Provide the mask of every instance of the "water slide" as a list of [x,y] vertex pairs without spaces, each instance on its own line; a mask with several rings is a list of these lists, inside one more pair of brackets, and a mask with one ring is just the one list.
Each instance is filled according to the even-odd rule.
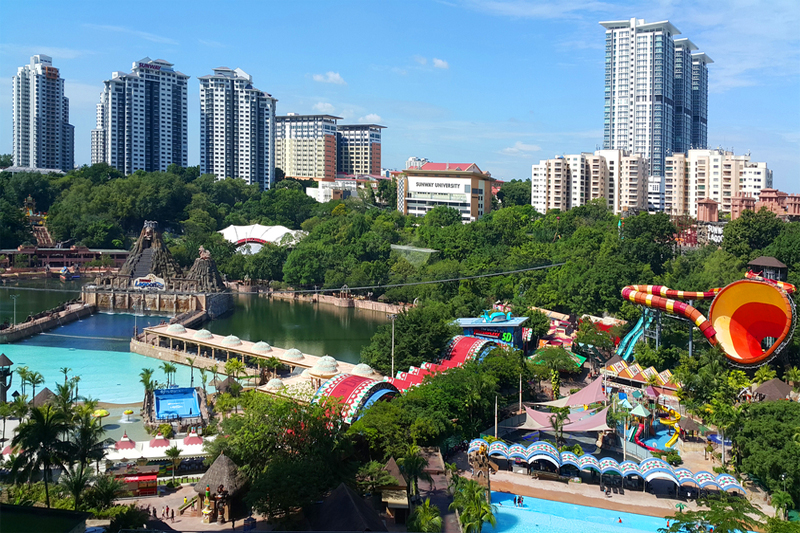
[[670,439],[665,445],[666,448],[672,448],[678,439],[680,434],[680,427],[677,422],[681,419],[681,414],[672,409],[666,409],[662,406],[659,405],[659,410],[665,411],[668,416],[659,419],[663,425],[673,428],[674,432],[673,436]]
[[646,310],[644,311],[634,327],[622,340],[618,346],[616,353],[622,357],[625,361],[629,361],[632,356],[634,347],[641,338],[647,328],[649,327],[653,320],[653,315]]
[[[796,320],[794,303],[790,296],[796,290],[793,284],[766,279],[749,271],[745,279],[733,282],[725,287],[702,292],[680,291],[657,285],[633,285],[622,288],[622,297],[641,306],[662,311],[688,319],[700,330],[710,344],[720,347],[732,364],[739,367],[750,368],[761,366],[777,355],[791,340]],[[677,300],[712,300],[708,319],[697,309],[687,303]],[[765,350],[761,343],[765,338],[772,338],[774,341]],[[626,350],[631,350],[631,346],[626,346]]]
[[650,451],[657,451],[655,452],[663,451],[656,448],[651,447],[643,443],[640,439],[640,437],[643,432],[644,428],[644,424],[640,423],[637,431],[634,438],[634,442],[638,445]]

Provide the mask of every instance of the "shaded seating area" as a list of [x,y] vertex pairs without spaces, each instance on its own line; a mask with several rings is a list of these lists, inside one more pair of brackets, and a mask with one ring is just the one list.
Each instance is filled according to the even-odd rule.
[[[490,444],[481,438],[470,441],[468,454],[486,448],[488,456],[521,461],[531,465],[537,461],[548,463],[559,473],[580,472],[595,472],[592,477],[599,474],[599,481],[602,486],[618,487],[631,487],[624,479],[630,477],[636,482],[639,477],[643,482],[640,486],[645,490],[656,493],[662,492],[677,496],[702,490],[719,490],[728,492],[737,491],[746,494],[745,488],[730,474],[715,475],[707,471],[693,472],[685,468],[675,468],[660,458],[648,458],[638,464],[632,461],[625,461],[621,463],[610,457],[598,459],[592,455],[586,454],[579,457],[568,451],[560,452],[549,442],[536,442],[526,447],[520,444],[507,444],[501,441],[495,441]],[[668,483],[663,491],[662,481]],[[610,476],[619,476],[618,480]]]

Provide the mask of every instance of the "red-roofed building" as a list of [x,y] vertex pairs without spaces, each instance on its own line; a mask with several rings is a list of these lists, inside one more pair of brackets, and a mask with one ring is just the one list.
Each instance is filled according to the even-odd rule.
[[471,222],[491,211],[491,202],[492,188],[495,182],[490,173],[482,171],[475,163],[442,163],[426,162],[419,168],[408,168],[398,179],[398,210],[405,214],[423,216],[432,209],[438,206],[446,206],[459,210],[463,224]]

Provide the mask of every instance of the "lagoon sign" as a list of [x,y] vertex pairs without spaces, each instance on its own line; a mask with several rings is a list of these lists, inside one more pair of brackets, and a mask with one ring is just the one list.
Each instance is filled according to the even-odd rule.
[[144,290],[165,290],[165,284],[163,279],[158,277],[151,273],[147,276],[134,279],[133,284],[133,289]]

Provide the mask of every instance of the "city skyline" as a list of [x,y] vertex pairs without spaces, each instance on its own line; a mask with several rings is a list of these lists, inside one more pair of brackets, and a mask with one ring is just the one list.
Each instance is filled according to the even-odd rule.
[[[188,84],[188,165],[200,165],[199,78],[219,67],[241,68],[256,79],[256,87],[276,98],[278,115],[326,113],[344,117],[343,123],[377,123],[390,127],[383,134],[382,166],[401,170],[407,157],[418,156],[438,161],[471,160],[498,179],[530,179],[530,165],[559,153],[577,153],[603,144],[604,29],[597,22],[637,17],[652,21],[669,20],[715,61],[709,68],[709,148],[719,146],[767,162],[774,171],[775,188],[800,193],[800,120],[798,37],[791,31],[800,18],[790,2],[730,9],[712,9],[710,4],[673,3],[661,5],[609,4],[577,1],[549,6],[533,2],[470,2],[373,5],[359,3],[282,5],[269,10],[257,4],[238,3],[239,8],[216,12],[209,23],[193,14],[211,10],[211,3],[188,10],[184,4],[142,4],[160,14],[145,24],[127,23],[119,7],[101,10],[93,3],[65,6],[50,2],[10,5],[6,10],[10,20],[22,20],[45,8],[52,15],[35,26],[9,25],[0,44],[0,69],[8,79],[35,54],[49,54],[61,70],[75,133],[75,162],[89,164],[96,104],[108,75],[143,57],[165,58],[190,77]],[[11,153],[11,83],[0,86],[0,152]],[[263,19],[269,14],[271,46],[263,47]]]

